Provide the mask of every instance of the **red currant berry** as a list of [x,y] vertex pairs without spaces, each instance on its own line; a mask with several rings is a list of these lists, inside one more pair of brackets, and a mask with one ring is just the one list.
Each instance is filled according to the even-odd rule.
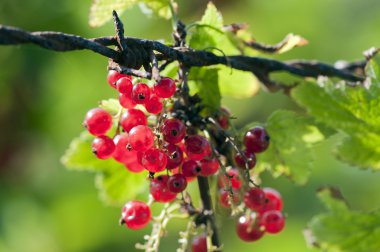
[[167,182],[168,182],[168,176],[166,175],[160,175],[153,179],[150,183],[150,193],[154,199],[155,201],[164,203],[169,202],[175,199],[176,197],[176,193],[174,193],[169,190]]
[[206,138],[202,136],[198,135],[194,135],[187,137],[185,140],[185,147],[186,153],[189,159],[196,160],[201,160],[210,156],[212,151],[210,144]]
[[229,110],[226,108],[222,107],[219,116],[217,118],[217,122],[218,122],[222,129],[228,129],[229,127],[229,118],[231,114]]
[[[222,189],[220,189],[219,192],[219,202],[222,207],[226,208],[230,208],[231,206],[229,201],[230,193],[229,191]],[[233,189],[232,200],[233,203],[235,204],[239,203],[240,200],[239,193],[236,189]]]
[[167,161],[166,168],[169,169],[173,169],[181,165],[183,161],[183,153],[180,147],[176,145],[172,144],[169,144],[165,145],[165,150],[167,157]]
[[192,252],[206,252],[208,251],[207,244],[207,234],[203,233],[203,234],[198,235],[193,238],[192,243]]
[[136,105],[136,104],[132,99],[131,94],[124,93],[120,93],[119,96],[119,101],[120,105],[124,108],[131,109],[135,107]]
[[168,98],[174,95],[174,94],[176,90],[176,86],[175,81],[170,78],[167,77],[163,78],[158,82],[154,84],[154,91],[159,97],[164,98]]
[[246,148],[249,152],[259,153],[264,151],[268,148],[269,144],[270,138],[268,134],[264,128],[262,127],[257,126],[257,127],[251,129],[245,134],[244,139],[244,144]]
[[262,209],[264,207],[265,201],[265,194],[263,190],[259,188],[255,187],[251,188],[244,194],[244,202],[247,207],[252,210],[258,211]]
[[164,121],[161,127],[161,131],[163,135],[165,141],[174,144],[178,143],[184,139],[186,133],[186,129],[185,124],[181,121],[177,119],[173,118],[174,119],[168,119]]
[[98,136],[104,135],[112,126],[112,116],[106,111],[100,108],[94,108],[87,112],[83,124],[83,126],[87,128],[88,132],[93,135]]
[[189,177],[193,177],[197,176],[201,174],[201,168],[197,162],[193,160],[186,160],[182,165],[182,172],[184,176]]
[[134,127],[138,125],[147,125],[147,119],[144,113],[140,110],[131,108],[132,109],[128,109],[125,113],[124,112],[121,118],[120,123],[124,131],[128,132]]
[[116,89],[116,83],[119,79],[125,77],[130,78],[132,77],[124,74],[122,74],[114,70],[109,70],[108,74],[107,79],[108,82],[111,87]]
[[115,149],[115,145],[112,139],[106,136],[100,136],[96,138],[95,138],[92,143],[92,152],[100,159],[107,159],[111,157]]
[[151,148],[154,144],[154,135],[151,129],[148,127],[144,125],[139,125],[132,128],[129,133],[129,143],[133,150],[140,151],[145,151]]
[[205,177],[210,176],[216,173],[219,169],[220,165],[217,159],[215,158],[211,158],[213,159],[204,159],[198,162],[201,168],[200,175]]
[[165,153],[163,151],[156,148],[152,148],[148,150],[142,155],[141,163],[147,170],[154,173],[162,171],[165,169],[167,162],[167,157]]
[[266,232],[273,234],[280,233],[278,232],[282,231],[285,225],[285,220],[283,215],[280,211],[274,210],[270,210],[272,211],[265,212],[262,217],[262,224],[264,225]]
[[153,94],[149,97],[151,98],[145,103],[145,107],[147,111],[148,112],[152,114],[157,114],[161,113],[163,108],[163,104],[161,100],[157,95]]
[[[220,188],[224,188],[227,186],[231,185],[233,187],[231,188],[239,189],[241,186],[242,182],[239,176],[239,171],[235,168],[233,168],[228,171],[227,170],[227,175],[221,176],[219,177],[218,184]],[[231,181],[229,182],[227,184],[227,181]]]
[[263,188],[263,190],[265,194],[265,202],[263,207],[260,212],[263,213],[272,210],[276,210],[281,211],[283,207],[283,204],[281,196],[279,192],[272,188]]
[[148,99],[149,101],[151,91],[150,90],[149,86],[144,83],[139,83],[135,85],[134,86],[132,90],[132,99],[138,104],[145,104]]
[[[255,167],[256,163],[256,155],[252,152],[248,152],[246,149],[243,153],[245,157],[248,162],[248,168],[251,169]],[[246,169],[246,165],[244,157],[238,153],[235,156],[235,161],[237,166],[241,168]]]
[[181,192],[186,189],[187,185],[187,181],[185,176],[183,174],[177,173],[179,174],[174,174],[173,176],[169,177],[168,182],[167,182],[169,190],[174,193],[178,193]]
[[130,172],[137,173],[144,171],[145,169],[137,160],[133,162],[128,162],[124,163],[127,170],[128,169]]
[[139,201],[130,201],[123,207],[122,214],[122,222],[125,223],[128,228],[136,230],[139,229],[144,228],[149,222],[151,218],[151,213],[150,208],[146,203]]
[[129,152],[127,148],[128,142],[129,144],[128,138],[128,134],[125,133],[120,135],[115,136],[113,140],[115,145],[115,150],[113,153],[113,158],[118,162],[123,163],[127,160],[129,159]]
[[130,95],[132,91],[133,85],[131,79],[128,77],[122,77],[124,78],[120,78],[116,83],[116,86],[117,90],[121,93],[128,94]]
[[240,239],[244,241],[250,242],[258,240],[264,235],[265,231],[261,228],[260,224],[256,223],[254,219],[248,218],[245,216],[241,216],[238,220],[236,227],[236,231]]

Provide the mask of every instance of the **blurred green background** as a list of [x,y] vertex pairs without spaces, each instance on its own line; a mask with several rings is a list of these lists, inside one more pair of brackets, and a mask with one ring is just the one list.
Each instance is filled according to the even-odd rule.
[[[116,97],[105,81],[107,60],[91,52],[83,51],[56,53],[28,45],[0,48],[0,175],[0,252],[70,252],[133,251],[134,243],[141,242],[144,234],[150,232],[150,228],[133,232],[117,225],[121,209],[103,205],[98,199],[97,191],[94,186],[93,174],[68,171],[58,162],[72,138],[82,131],[81,123],[86,112],[104,98]],[[247,22],[257,41],[272,43],[280,41],[287,33],[292,32],[302,35],[310,41],[309,45],[292,51],[278,58],[285,59],[299,58],[319,60],[332,63],[339,59],[353,60],[362,58],[361,52],[373,46],[379,46],[380,1],[376,0],[270,0],[219,0],[214,3],[222,11],[226,23]],[[285,178],[273,179],[268,173],[263,176],[264,185],[276,188],[282,193],[288,218],[285,231],[278,235],[268,235],[257,243],[244,243],[237,238],[234,232],[233,221],[226,217],[220,224],[223,228],[222,239],[225,243],[225,251],[280,251],[284,252],[317,251],[306,247],[302,232],[310,218],[323,210],[314,193],[317,188],[324,185],[334,185],[340,188],[354,209],[369,210],[380,207],[380,197],[375,196],[380,189],[380,174],[360,170],[337,162],[331,155],[334,138],[325,143],[317,146],[318,158],[309,183],[303,187],[295,186]],[[113,34],[112,23],[97,29],[88,28],[87,21],[91,1],[23,0],[0,0],[0,23],[20,27],[29,31],[52,30],[81,35],[85,37],[94,37]],[[264,121],[271,112],[279,108],[299,109],[288,98],[280,94],[261,93],[252,99],[236,100],[225,97],[224,102],[238,119],[238,126],[251,121]],[[148,19],[136,8],[125,13],[121,18],[125,23],[126,35],[154,39],[170,39],[170,23],[159,19]],[[199,20],[208,1],[189,1],[181,0],[179,16],[187,23]],[[183,224],[170,225],[169,237],[163,239],[162,251],[176,251],[178,230],[184,229]]]

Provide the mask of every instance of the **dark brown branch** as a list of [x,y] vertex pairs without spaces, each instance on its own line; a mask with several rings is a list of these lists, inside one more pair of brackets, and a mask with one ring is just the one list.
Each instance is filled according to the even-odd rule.
[[[128,50],[125,54],[107,47],[112,45],[119,46],[116,37],[103,37],[91,39],[86,39],[79,36],[57,32],[34,32],[30,33],[17,28],[0,25],[0,45],[13,45],[31,43],[38,45],[49,50],[60,51],[82,50],[84,49],[93,51],[107,57],[120,64],[122,69],[138,69],[142,66],[151,63],[151,57],[150,52],[153,50],[159,53],[156,58],[160,60],[178,61],[186,67],[200,66],[208,66],[222,64],[240,70],[253,72],[265,85],[273,85],[269,77],[269,73],[280,72],[287,72],[297,76],[308,77],[316,77],[320,76],[337,77],[350,81],[363,81],[364,77],[353,73],[350,68],[337,69],[333,66],[315,61],[298,60],[283,62],[271,59],[257,57],[237,56],[219,56],[207,51],[197,50],[181,47],[171,47],[157,41],[147,40],[128,37],[124,37],[125,45],[122,46]],[[146,78],[151,78],[151,74],[146,74]],[[130,74],[134,75],[133,71],[128,70]]]

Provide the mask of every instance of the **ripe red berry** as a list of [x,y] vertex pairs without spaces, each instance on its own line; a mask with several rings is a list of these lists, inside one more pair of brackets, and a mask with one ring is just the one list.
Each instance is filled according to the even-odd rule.
[[231,114],[229,110],[227,108],[223,107],[221,107],[221,110],[219,116],[217,117],[217,121],[223,130],[224,129],[228,129],[229,127],[229,118]]
[[169,144],[165,145],[165,152],[167,156],[167,161],[166,168],[169,169],[173,169],[181,165],[183,161],[183,153],[180,147],[176,145],[172,144]]
[[124,163],[127,170],[131,171],[129,172],[138,173],[143,171],[146,169],[136,160],[132,162],[130,161],[131,162],[126,162]]
[[170,79],[172,78],[164,77],[166,78],[163,78],[158,82],[154,84],[154,91],[159,97],[164,98],[168,98],[174,95],[174,94],[176,90],[176,86],[174,80]]
[[122,134],[115,136],[113,140],[115,145],[115,150],[113,153],[113,157],[117,162],[124,163],[129,157],[129,152],[127,148],[127,146],[129,142],[128,138],[128,134],[124,133],[125,134]]
[[259,211],[264,207],[265,201],[265,194],[263,190],[257,187],[251,187],[244,195],[244,202],[246,206],[250,209],[255,211]]
[[169,202],[175,199],[176,197],[176,193],[174,193],[169,190],[167,182],[168,182],[168,176],[166,175],[160,175],[153,179],[150,183],[150,193],[153,197],[155,201],[164,203]]
[[161,150],[156,148],[152,148],[145,151],[146,152],[142,155],[141,162],[141,163],[145,168],[146,169],[151,172],[159,172],[164,170],[166,166],[167,162],[167,157],[165,153]]
[[125,223],[128,228],[136,230],[139,229],[144,228],[149,222],[151,218],[151,212],[149,207],[146,203],[139,201],[130,201],[123,207],[122,214],[122,222]]
[[207,234],[205,233],[198,235],[193,238],[192,243],[192,252],[206,252],[208,251],[207,244]]
[[116,87],[119,92],[122,93],[131,95],[132,90],[133,86],[133,84],[130,78],[128,77],[121,77],[116,83]]
[[132,128],[129,133],[129,143],[133,150],[140,151],[145,151],[151,148],[154,144],[154,135],[151,129],[148,127],[144,125],[139,125]]
[[138,104],[145,104],[147,100],[151,99],[150,98],[150,94],[151,92],[149,86],[144,83],[138,83],[133,87],[132,92],[132,99]]
[[112,139],[106,136],[99,136],[93,140],[91,147],[92,147],[92,152],[100,159],[107,159],[111,157],[115,149],[115,145]]
[[161,131],[163,135],[165,141],[174,144],[178,143],[184,139],[186,133],[186,129],[185,124],[181,121],[177,119],[173,118],[174,119],[168,119],[164,121],[161,127]]
[[[229,202],[230,192],[226,190],[222,189],[220,189],[219,192],[219,202],[222,207],[226,208],[230,208],[231,206]],[[239,203],[240,200],[239,193],[236,189],[233,189],[232,200],[233,203],[235,204]]]
[[219,170],[220,166],[220,165],[217,159],[215,158],[211,158],[213,159],[204,159],[200,161],[199,160],[199,165],[201,168],[200,175],[205,177],[210,176],[214,174]]
[[163,104],[161,100],[157,95],[153,94],[151,94],[150,99],[146,101],[145,105],[146,111],[152,114],[157,114],[161,113],[163,108]]
[[201,172],[201,168],[197,161],[191,160],[186,160],[182,165],[182,172],[184,176],[189,177],[194,177],[200,175]]
[[259,223],[260,221],[255,221],[255,219],[250,218],[246,216],[241,216],[238,220],[237,224],[236,225],[236,231],[240,239],[244,241],[250,242],[258,240],[263,236],[265,232]]
[[263,207],[260,212],[263,213],[272,210],[276,210],[281,211],[283,207],[283,204],[281,196],[279,192],[272,188],[263,188],[263,190],[265,194],[265,202]]
[[[227,175],[221,176],[220,176],[218,180],[218,184],[220,188],[224,188],[229,185],[233,187],[231,188],[239,189],[241,186],[242,182],[239,176],[239,171],[235,168],[233,168],[228,171],[227,170]],[[227,184],[227,180],[231,181]]]
[[271,210],[264,213],[262,217],[262,224],[264,225],[266,232],[273,234],[280,233],[278,232],[282,231],[285,225],[285,220],[283,214],[279,211],[275,210]]
[[120,105],[124,108],[131,109],[135,107],[136,105],[136,104],[132,99],[131,94],[124,93],[120,93],[119,96],[119,101]]
[[[251,169],[255,167],[256,163],[256,155],[252,152],[250,152],[246,150],[242,152],[243,153],[245,157],[248,162],[248,168]],[[241,168],[246,169],[246,165],[244,157],[238,153],[235,156],[235,161],[237,166]]]
[[194,135],[187,137],[185,140],[185,150],[187,155],[189,159],[196,160],[201,160],[206,158],[210,156],[212,151],[210,144],[206,138],[202,136],[198,135]]
[[140,110],[131,108],[131,109],[126,110],[125,114],[124,112],[121,118],[120,123],[124,131],[128,132],[134,127],[138,125],[147,125],[147,119],[145,114]]
[[111,87],[116,89],[116,83],[119,79],[125,77],[130,78],[132,77],[124,74],[122,74],[114,70],[109,70],[107,77],[107,80],[109,84]]
[[268,148],[269,144],[270,138],[268,134],[264,128],[262,127],[257,126],[257,127],[251,129],[245,134],[244,139],[244,144],[246,148],[249,152],[259,153],[264,151]]
[[177,173],[179,174],[174,174],[173,176],[169,177],[168,182],[167,182],[169,190],[172,192],[177,193],[181,192],[186,189],[187,185],[187,181],[185,176],[183,174]]
[[93,135],[98,136],[104,135],[112,126],[112,116],[106,111],[100,108],[94,108],[87,112],[83,124],[83,126],[87,128],[88,132]]

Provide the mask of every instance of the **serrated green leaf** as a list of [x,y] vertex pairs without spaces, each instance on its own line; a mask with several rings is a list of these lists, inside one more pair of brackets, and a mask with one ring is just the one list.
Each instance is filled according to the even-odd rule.
[[205,108],[207,113],[213,113],[216,111],[218,111],[221,105],[221,97],[218,84],[218,69],[212,68],[202,68],[194,67],[190,69],[189,78],[189,82],[188,82],[191,95],[198,94],[201,99],[201,103]]
[[312,123],[311,119],[307,117],[297,115],[293,112],[280,110],[273,113],[267,120],[266,129],[271,137],[271,141],[268,149],[264,152],[257,155],[258,159],[258,165],[255,171],[262,171],[267,168],[270,171],[276,176],[285,175],[292,179],[296,184],[304,184],[307,180],[313,165],[314,157],[314,151],[312,145],[324,139],[324,137]]
[[143,172],[138,174],[129,172],[124,166],[125,165],[119,163],[112,159],[101,160],[95,157],[91,150],[91,145],[93,138],[95,137],[84,131],[80,136],[72,141],[68,149],[60,161],[69,169],[95,172],[97,173],[96,184],[100,192],[101,199],[105,201],[107,204],[120,205],[133,198],[144,190],[149,183],[146,182],[146,173]]
[[328,209],[328,212],[316,216],[310,221],[308,226],[310,229],[314,245],[319,247],[322,251],[347,252],[359,252],[380,251],[380,211],[376,211],[368,213],[359,212],[350,210],[344,200],[336,189],[326,188],[319,191],[318,196]]
[[117,115],[120,111],[122,108],[122,107],[117,99],[114,99],[113,98],[106,100],[102,100],[100,103],[99,107],[102,108],[108,112],[113,116]]
[[327,82],[320,86],[313,82],[306,82],[292,90],[292,97],[321,123],[331,128],[344,133],[347,135],[336,151],[336,155],[341,159],[351,164],[364,168],[370,168],[376,170],[380,169],[380,97],[376,94],[380,87],[373,85],[370,90],[360,86],[354,87],[347,87],[343,82],[336,85]]
[[170,0],[94,0],[90,10],[89,21],[89,25],[92,27],[97,27],[101,26],[112,19],[112,11],[115,10],[120,15],[126,10],[131,8],[135,5],[139,3],[145,5],[145,13],[147,13],[147,10],[151,11],[147,14],[151,14],[153,13],[159,16],[167,19],[171,18],[170,4]]

